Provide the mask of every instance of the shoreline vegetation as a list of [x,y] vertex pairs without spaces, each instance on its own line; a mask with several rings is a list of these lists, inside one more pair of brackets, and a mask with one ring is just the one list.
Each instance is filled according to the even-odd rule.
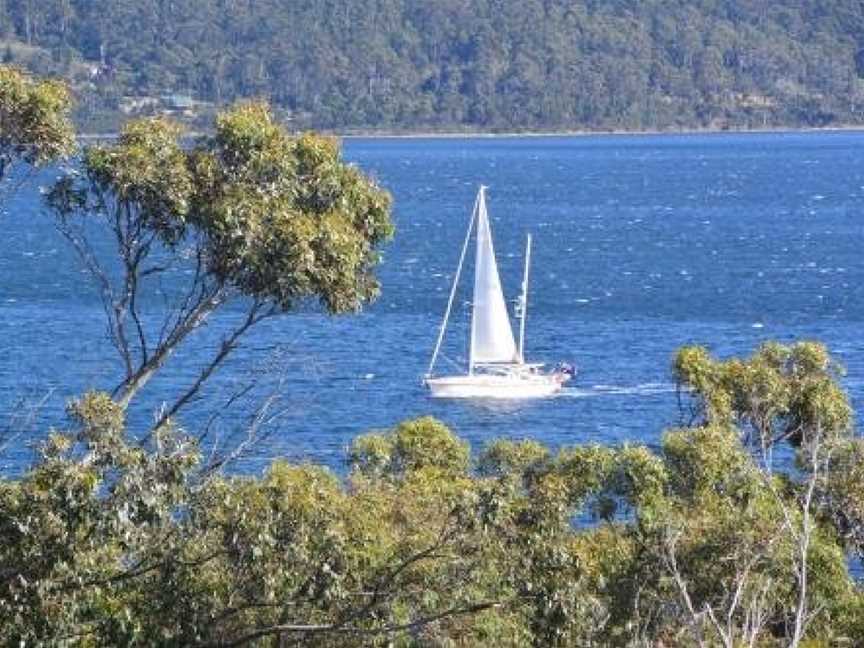
[[760,134],[773,135],[791,134],[846,133],[864,132],[864,125],[859,124],[817,127],[788,127],[716,129],[708,128],[644,130],[589,130],[585,129],[538,131],[482,131],[476,130],[454,131],[419,131],[413,132],[358,130],[350,129],[324,132],[343,139],[449,139],[542,138],[576,138],[633,136],[634,137],[711,135],[756,135]]
[[[84,634],[93,645],[279,646],[289,642],[322,647],[449,645],[462,647],[573,646],[855,646],[864,632],[864,590],[849,572],[847,557],[864,558],[864,440],[852,431],[852,409],[837,382],[841,369],[820,344],[803,342],[787,346],[768,342],[748,358],[717,360],[700,347],[681,348],[672,367],[692,415],[689,425],[665,432],[661,447],[572,445],[555,452],[532,440],[494,440],[473,456],[466,442],[433,417],[407,420],[391,429],[357,436],[347,451],[348,476],[340,479],[325,467],[274,460],[261,477],[231,475],[203,460],[207,448],[180,426],[163,426],[153,446],[142,446],[124,420],[123,409],[106,393],[90,392],[69,404],[69,423],[47,437],[31,470],[16,480],[0,480],[0,566],[15,577],[0,585],[0,624],[6,638],[23,643],[57,643]],[[794,466],[774,461],[773,451],[793,450]]]
[[[0,636],[10,645],[72,645],[392,647],[443,646],[458,648],[694,646],[819,648],[859,645],[864,633],[864,586],[849,573],[849,559],[864,559],[864,445],[836,358],[820,342],[764,343],[750,357],[717,359],[699,345],[679,349],[670,368],[681,397],[681,426],[665,431],[661,447],[573,445],[554,452],[532,440],[496,440],[472,456],[467,443],[433,417],[414,418],[385,431],[357,435],[348,451],[345,480],[320,466],[275,460],[260,477],[231,473],[231,463],[266,438],[268,415],[290,391],[290,378],[272,393],[259,394],[252,371],[223,407],[252,394],[257,407],[236,435],[220,438],[187,407],[258,322],[285,315],[305,300],[317,300],[329,314],[356,312],[378,295],[379,249],[393,233],[390,195],[357,167],[344,163],[336,137],[289,133],[264,102],[244,102],[216,115],[211,136],[186,147],[180,126],[162,116],[129,121],[116,140],[75,147],[69,88],[0,64],[0,177],[13,192],[38,190],[17,180],[46,165],[76,157],[40,199],[102,301],[107,337],[116,353],[112,389],[98,385],[68,402],[67,415],[39,433],[34,461],[22,475],[0,479]],[[200,371],[153,415],[139,397],[203,325],[218,318],[234,322],[210,357],[200,357]],[[171,269],[176,290],[159,304],[140,304],[142,284],[161,281]],[[0,429],[0,451],[27,432]]]
[[[440,131],[430,130],[406,131],[364,129],[320,130],[319,133],[343,139],[462,139],[529,138],[582,138],[595,137],[640,136],[739,135],[776,135],[790,134],[849,133],[864,132],[864,124],[850,124],[815,127],[787,127],[720,129],[703,128],[652,130],[588,130],[584,129],[539,131],[520,131],[444,130]],[[76,135],[80,141],[95,141],[117,139],[120,132],[100,133],[84,133]],[[208,131],[192,131],[183,132],[184,137],[192,139],[208,135]]]

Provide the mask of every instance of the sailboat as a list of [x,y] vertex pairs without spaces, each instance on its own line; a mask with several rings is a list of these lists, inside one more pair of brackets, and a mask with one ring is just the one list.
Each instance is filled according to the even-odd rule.
[[[561,364],[551,371],[545,371],[543,363],[529,363],[525,361],[524,351],[528,282],[531,246],[531,236],[527,237],[525,263],[521,296],[517,302],[517,314],[520,323],[518,348],[515,342],[497,267],[485,197],[486,186],[481,186],[477,195],[444,316],[425,380],[432,396],[448,398],[491,398],[514,399],[539,398],[554,395],[576,372],[570,365]],[[466,374],[435,376],[434,371],[446,330],[472,233],[476,225],[476,253],[472,308],[469,361]]]

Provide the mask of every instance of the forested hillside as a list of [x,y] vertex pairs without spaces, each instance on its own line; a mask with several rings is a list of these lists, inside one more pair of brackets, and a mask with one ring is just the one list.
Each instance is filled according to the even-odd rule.
[[861,124],[864,113],[864,5],[858,0],[834,0],[829,3],[795,0],[351,0],[0,0],[0,56],[42,74],[60,74],[71,81],[78,97],[78,121],[87,129],[111,128],[126,115],[166,111],[203,124],[217,106],[242,97],[266,97],[299,127],[410,129],[480,129],[485,130],[730,128]]

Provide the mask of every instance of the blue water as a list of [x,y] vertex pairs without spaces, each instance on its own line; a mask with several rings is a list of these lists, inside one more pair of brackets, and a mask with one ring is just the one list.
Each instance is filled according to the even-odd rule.
[[[361,432],[389,427],[406,418],[431,413],[478,447],[493,437],[535,438],[553,447],[580,442],[658,444],[663,431],[680,420],[669,368],[672,353],[683,343],[702,343],[721,356],[750,353],[762,340],[822,339],[849,369],[845,384],[858,411],[864,406],[864,263],[860,252],[864,235],[864,133],[814,133],[800,134],[419,139],[348,139],[344,155],[370,172],[393,193],[397,236],[385,249],[379,275],[384,289],[380,300],[360,315],[332,319],[308,311],[263,323],[181,421],[194,434],[210,422],[216,438],[241,433],[251,397],[226,411],[222,403],[252,376],[260,380],[256,398],[279,387],[283,396],[268,412],[267,436],[236,467],[255,472],[276,456],[320,461],[342,470],[345,447]],[[25,189],[0,218],[0,410],[17,436],[6,444],[2,465],[12,472],[27,464],[31,444],[51,425],[63,427],[63,402],[87,388],[113,388],[121,372],[107,341],[99,298],[40,208],[37,191]],[[534,234],[527,343],[529,360],[577,362],[581,374],[559,398],[527,403],[486,404],[429,400],[420,383],[432,350],[476,189],[480,183],[489,185],[488,201],[504,290],[515,297],[521,277],[525,233]],[[143,428],[160,402],[186,385],[234,313],[216,320],[169,363],[132,412],[132,426]],[[465,362],[468,294],[461,292],[444,352],[454,363]]]

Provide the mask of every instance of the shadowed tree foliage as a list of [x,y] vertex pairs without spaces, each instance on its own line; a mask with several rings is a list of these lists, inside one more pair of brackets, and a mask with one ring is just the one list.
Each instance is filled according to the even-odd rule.
[[864,441],[859,437],[839,441],[834,445],[832,453],[828,461],[828,468],[825,480],[819,484],[818,497],[821,505],[834,524],[840,535],[856,553],[859,560],[864,560]]
[[74,132],[70,119],[71,99],[66,82],[54,80],[36,80],[21,69],[0,64],[0,184],[19,167],[34,168],[70,155],[74,147]]
[[[812,509],[802,505],[810,480],[798,471],[767,473],[748,450],[735,427],[713,423],[668,431],[658,452],[642,447],[573,446],[553,453],[532,441],[495,440],[471,460],[466,444],[432,417],[407,421],[390,430],[357,437],[348,454],[350,472],[344,479],[316,466],[275,461],[262,477],[229,476],[203,471],[198,443],[170,424],[157,429],[158,441],[149,450],[130,440],[123,409],[105,393],[92,392],[69,404],[70,426],[49,436],[34,467],[19,479],[0,481],[0,622],[6,641],[29,644],[83,643],[93,645],[525,646],[723,646],[853,645],[864,629],[864,594],[848,574],[843,539],[830,514],[841,501],[855,515],[862,486],[861,456],[850,452],[819,481],[821,495]],[[797,644],[795,632],[800,588],[797,533],[808,510],[813,522],[807,546],[807,619]]]

